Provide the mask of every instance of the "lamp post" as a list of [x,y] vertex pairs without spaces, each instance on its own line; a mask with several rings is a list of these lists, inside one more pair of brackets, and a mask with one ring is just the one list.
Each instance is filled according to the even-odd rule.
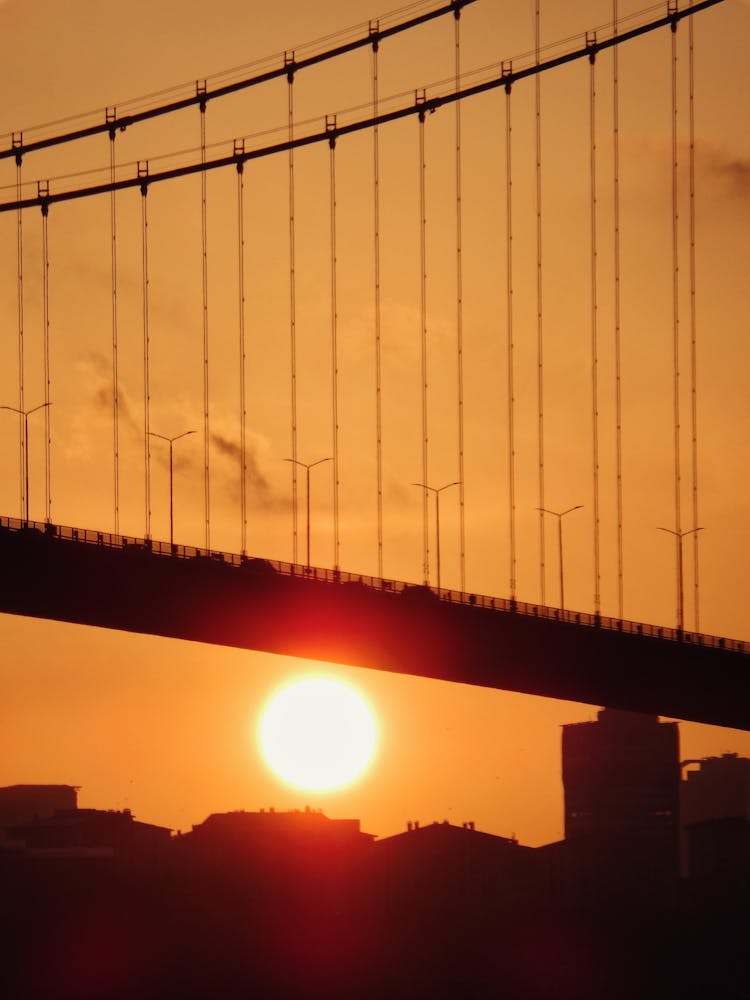
[[437,488],[421,483],[413,483],[412,485],[434,493],[436,500],[436,554],[437,576],[437,586],[438,592],[441,588],[441,572],[440,549],[440,494],[445,490],[454,486],[460,485],[460,481],[455,481]]
[[538,507],[537,510],[557,517],[558,521],[558,537],[559,559],[560,593],[560,610],[564,612],[564,581],[563,558],[562,525],[562,518],[566,515],[578,509],[582,509],[583,505],[577,505],[560,512],[555,511],[545,508]]
[[311,463],[306,463],[296,459],[290,458],[286,458],[283,460],[299,466],[306,470],[306,565],[309,570],[310,566],[310,470],[316,466],[329,461],[333,461],[332,457],[326,457],[317,460]]
[[683,552],[682,541],[685,536],[696,533],[704,528],[698,527],[679,532],[672,529],[657,526],[657,530],[661,530],[676,537],[677,559],[678,593],[678,631],[682,634],[684,627],[684,598],[683,575]]
[[25,486],[25,523],[28,524],[29,520],[29,456],[28,433],[28,417],[35,412],[51,405],[51,402],[45,402],[35,407],[28,410],[24,410],[14,407],[5,405],[0,407],[0,409],[17,413],[24,418],[24,464]]
[[173,443],[178,440],[189,435],[196,433],[194,430],[187,430],[178,435],[171,437],[164,436],[155,432],[149,431],[149,435],[161,439],[169,444],[169,470],[170,492],[170,547],[174,548],[173,531]]

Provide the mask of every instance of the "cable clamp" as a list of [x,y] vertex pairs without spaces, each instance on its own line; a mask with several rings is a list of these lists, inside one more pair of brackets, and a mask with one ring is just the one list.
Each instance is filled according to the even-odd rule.
[[[108,132],[110,141],[114,141],[116,132],[116,126],[117,118],[116,107],[107,107],[105,110],[105,122],[109,127]],[[121,130],[124,130],[124,125]]]
[[415,106],[420,108],[418,114],[420,123],[423,123],[425,119],[426,109],[426,90],[423,88],[415,90]]
[[325,119],[325,130],[329,137],[329,145],[331,149],[335,148],[337,133],[336,122],[337,124],[337,116],[334,114],[330,115],[326,114]]
[[368,36],[372,44],[373,52],[378,53],[380,39],[379,20],[374,21],[370,20],[368,26]]
[[233,150],[233,155],[236,162],[236,166],[238,174],[242,174],[244,166],[245,142],[244,138],[240,139],[234,139]]
[[20,167],[22,163],[23,137],[23,132],[12,132],[12,143],[11,148],[16,150],[15,161],[17,166]]
[[206,104],[207,90],[206,79],[202,80],[196,80],[196,97],[200,98],[199,103],[200,112],[203,114],[206,110]]
[[294,51],[284,51],[284,67],[287,71],[287,78],[289,85],[293,84],[295,71],[296,67]]
[[148,188],[149,166],[148,161],[138,161],[137,166],[137,177],[142,181],[140,188],[142,196],[146,196]]
[[679,9],[678,0],[668,0],[667,11],[667,16],[671,22],[670,26],[673,33],[676,32],[677,26]]
[[586,34],[585,47],[589,54],[589,60],[592,65],[594,64],[598,49],[597,42],[597,36],[596,32],[588,32],[587,30]]
[[48,214],[48,210],[49,206],[48,202],[49,196],[49,180],[37,181],[37,198],[39,198],[42,214],[45,218]]
[[514,81],[512,60],[504,60],[501,64],[501,74],[500,79],[504,84],[506,94],[510,94],[512,85]]

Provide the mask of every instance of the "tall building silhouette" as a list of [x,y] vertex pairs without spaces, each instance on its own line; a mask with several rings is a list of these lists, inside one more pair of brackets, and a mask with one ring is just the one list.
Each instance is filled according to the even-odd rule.
[[660,722],[657,716],[632,713],[605,708],[599,712],[597,721],[564,725],[562,735],[562,762],[565,805],[565,834],[571,857],[579,858],[581,867],[610,885],[616,871],[623,891],[630,891],[630,884],[658,892],[663,884],[676,879],[679,869],[679,806],[680,784],[679,738],[677,723]]

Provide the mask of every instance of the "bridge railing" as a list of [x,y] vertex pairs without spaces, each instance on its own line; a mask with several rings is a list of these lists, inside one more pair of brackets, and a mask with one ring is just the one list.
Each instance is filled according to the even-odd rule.
[[419,601],[438,601],[518,614],[539,619],[564,622],[594,628],[746,653],[750,652],[750,644],[739,640],[570,610],[566,610],[520,601],[416,584],[322,567],[316,567],[178,544],[158,540],[99,531],[5,517],[0,517],[0,527],[15,531],[33,531],[46,537],[136,552],[148,552],[155,555],[190,560],[205,560],[244,569],[256,573],[269,573],[333,584],[353,584]]

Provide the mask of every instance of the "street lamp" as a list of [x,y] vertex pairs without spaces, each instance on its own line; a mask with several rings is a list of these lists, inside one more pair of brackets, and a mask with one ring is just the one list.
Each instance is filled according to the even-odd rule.
[[305,463],[299,460],[292,458],[286,458],[283,460],[299,466],[306,470],[306,540],[307,544],[306,549],[307,554],[306,565],[309,570],[310,566],[310,470],[316,466],[329,461],[333,461],[333,457],[325,457],[310,463]]
[[5,405],[0,407],[0,409],[17,413],[24,418],[24,459],[25,481],[25,523],[28,524],[29,520],[29,463],[28,430],[28,417],[35,412],[51,405],[51,402],[45,402],[29,410],[24,410],[14,407]]
[[189,435],[196,433],[194,430],[188,430],[178,435],[171,437],[164,436],[155,432],[149,431],[149,435],[161,439],[169,444],[169,469],[170,491],[170,547],[174,548],[173,531],[173,443],[178,440]]
[[679,532],[672,529],[657,526],[657,530],[661,530],[676,537],[677,555],[678,597],[678,631],[682,634],[684,625],[683,566],[683,552],[682,541],[685,536],[696,533],[704,528],[698,527]]
[[436,553],[437,575],[437,586],[438,592],[441,588],[441,573],[440,550],[440,525],[439,521],[440,507],[440,495],[442,491],[454,486],[460,485],[460,481],[455,481],[437,488],[421,483],[412,483],[412,485],[434,493],[436,500]]
[[562,526],[562,518],[566,515],[578,509],[582,509],[583,505],[577,505],[560,512],[554,511],[546,508],[536,507],[537,510],[557,517],[558,521],[558,537],[559,559],[560,593],[560,610],[564,612],[564,582],[563,559]]

